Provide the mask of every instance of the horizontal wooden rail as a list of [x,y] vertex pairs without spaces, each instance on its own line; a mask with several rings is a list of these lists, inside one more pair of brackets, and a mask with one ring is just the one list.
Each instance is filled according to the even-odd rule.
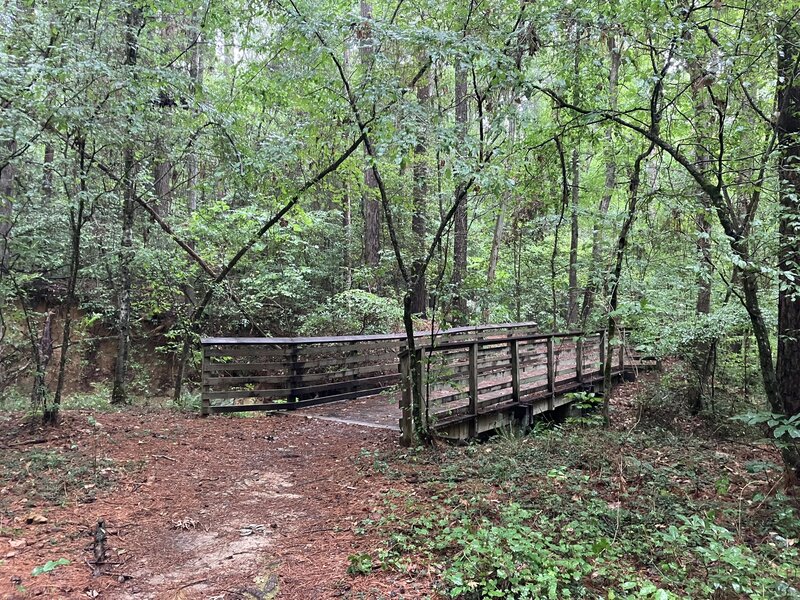
[[[412,444],[415,425],[411,419],[412,388],[416,387],[424,405],[420,412],[425,421],[423,427],[448,437],[469,438],[513,420],[522,411],[529,416],[556,408],[568,401],[563,398],[566,394],[592,388],[603,381],[603,365],[607,351],[605,331],[587,333],[573,332],[520,334],[508,339],[450,341],[432,346],[417,347],[413,358],[419,366],[416,381],[412,381],[412,354],[406,349],[400,353],[403,392],[401,396],[401,430],[404,444]],[[619,344],[613,347],[612,376],[619,376],[639,366],[640,362],[628,345],[628,332],[621,330]]]
[[[203,352],[202,377],[202,414],[251,410],[290,410],[328,401],[335,401],[388,391],[400,384],[399,355],[407,342],[405,334],[286,338],[257,338],[207,337],[200,340]],[[534,322],[463,327],[440,331],[416,332],[415,337],[420,347],[432,347],[467,340],[491,343],[522,335],[529,335],[537,330]]]

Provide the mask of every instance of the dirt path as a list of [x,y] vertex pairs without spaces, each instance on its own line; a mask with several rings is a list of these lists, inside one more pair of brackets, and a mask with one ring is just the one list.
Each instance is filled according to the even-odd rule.
[[[346,573],[349,555],[370,550],[371,540],[353,532],[362,519],[379,515],[383,495],[391,488],[402,489],[409,484],[384,479],[371,468],[371,452],[396,446],[397,433],[294,415],[201,419],[167,412],[125,413],[98,415],[99,427],[94,427],[88,414],[68,413],[60,429],[49,431],[21,429],[17,420],[0,420],[0,446],[5,469],[0,490],[0,598],[117,598],[121,599],[206,598],[415,598],[426,593],[398,575],[384,574],[353,579]],[[36,469],[37,460],[80,455],[97,475],[115,480],[110,487],[65,486],[60,505],[44,501],[31,490],[56,472]],[[92,531],[100,519],[106,522],[109,562],[103,575],[92,576]],[[47,573],[32,577],[33,568],[61,558],[71,561]]]

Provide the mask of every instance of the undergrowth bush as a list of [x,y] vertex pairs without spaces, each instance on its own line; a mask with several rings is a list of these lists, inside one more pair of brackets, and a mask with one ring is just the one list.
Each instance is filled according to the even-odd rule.
[[402,478],[404,469],[419,479],[416,493],[387,492],[384,508],[360,523],[356,533],[377,532],[385,542],[374,553],[353,556],[350,572],[357,575],[379,568],[410,573],[423,572],[437,581],[439,594],[469,600],[494,598],[549,599],[574,598],[668,600],[676,599],[753,600],[800,599],[800,556],[795,545],[800,535],[800,519],[791,499],[775,493],[774,478],[780,476],[780,466],[765,460],[738,462],[719,447],[657,429],[621,433],[586,426],[583,422],[547,430],[538,429],[535,435],[501,435],[490,442],[436,452],[408,452],[395,461],[369,456],[385,476]]
[[403,310],[398,303],[362,290],[352,289],[333,296],[306,317],[300,329],[300,334],[307,336],[379,334],[402,329]]

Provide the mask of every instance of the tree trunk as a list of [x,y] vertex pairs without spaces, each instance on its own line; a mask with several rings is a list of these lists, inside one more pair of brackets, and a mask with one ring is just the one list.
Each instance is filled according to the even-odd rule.
[[173,171],[172,165],[168,158],[157,162],[153,170],[154,191],[159,212],[163,217],[169,214],[171,201],[171,179]]
[[580,170],[579,151],[577,147],[572,149],[571,168],[572,173],[571,194],[570,244],[569,261],[569,278],[567,324],[568,328],[574,326],[578,319],[578,296],[577,263],[579,236],[579,225],[578,218],[580,193],[579,195]]
[[[800,168],[800,26],[797,21],[786,18],[779,24],[778,69],[778,111],[777,130],[780,153],[778,172],[780,183],[780,202],[782,210],[779,231],[779,267],[782,277],[778,299],[778,340],[776,373],[779,396],[782,402],[783,414],[789,417],[800,413],[800,300],[796,298],[800,276]],[[800,483],[800,443],[793,441],[786,444],[783,453],[787,469],[794,483]]]
[[[496,278],[496,270],[499,258],[499,254],[504,232],[505,221],[506,199],[504,195],[500,198],[500,204],[498,208],[498,212],[493,231],[492,243],[490,251],[489,262],[487,270],[487,291],[491,299],[491,290]],[[484,307],[483,318],[484,324],[489,321],[491,314],[490,306],[488,304]]]
[[[362,199],[364,218],[364,261],[367,266],[374,267],[378,265],[380,258],[380,246],[381,212],[380,202],[377,196],[377,184],[372,167],[368,164],[364,169],[364,179],[365,187]],[[372,22],[372,6],[365,0],[360,0],[360,14],[363,20],[360,35],[359,52],[365,79],[369,77],[368,73],[373,66],[374,56],[373,40],[371,30]],[[371,159],[365,154],[367,161]]]
[[[571,204],[570,223],[571,227],[569,260],[568,265],[568,290],[567,327],[571,328],[578,321],[578,298],[577,263],[579,236],[579,227],[578,216],[580,196],[580,137],[574,136],[571,158]],[[581,28],[576,22],[575,27],[575,42],[572,89],[573,103],[577,105],[580,101],[580,52]]]
[[[418,140],[414,150],[415,158],[413,169],[413,178],[414,182],[413,197],[412,231],[413,235],[414,260],[412,266],[412,279],[414,286],[411,292],[411,312],[424,318],[427,314],[428,295],[424,265],[426,246],[426,214],[428,190],[428,168],[426,160],[427,150],[424,131],[419,131]],[[417,99],[421,109],[426,111],[430,97],[430,86],[429,79],[426,75],[419,82],[417,88]]]
[[[193,45],[189,67],[190,85],[190,90],[193,96],[197,97],[203,86],[202,35],[201,27],[202,23],[197,18],[194,14],[192,21],[198,29],[191,41]],[[187,158],[187,202],[189,214],[194,213],[197,209],[197,186],[199,174],[199,163],[194,140],[192,138]]]
[[53,424],[57,422],[65,384],[68,353],[70,347],[73,312],[77,307],[77,299],[76,290],[81,261],[81,244],[87,186],[85,139],[80,139],[77,145],[79,150],[79,184],[77,196],[77,206],[70,207],[69,216],[71,232],[71,245],[70,268],[65,299],[62,307],[64,315],[63,321],[62,342],[60,352],[57,382],[52,404],[45,404],[42,421],[46,424]]
[[[455,325],[465,325],[468,321],[467,301],[464,289],[464,282],[466,278],[467,266],[468,215],[466,199],[456,209],[454,217],[454,242],[453,273],[452,280],[454,292],[452,321]],[[456,135],[461,144],[465,143],[468,118],[468,71],[465,66],[457,65],[455,71],[455,113]],[[464,182],[460,181],[456,184],[455,197],[458,198],[463,194]]]
[[352,203],[349,182],[345,181],[344,186],[344,195],[342,211],[342,222],[345,238],[345,243],[343,249],[343,262],[345,270],[345,284],[344,289],[348,290],[352,289],[353,277],[352,242]]
[[602,413],[605,426],[610,426],[610,402],[612,391],[612,371],[614,356],[612,351],[614,347],[613,342],[618,329],[614,313],[618,307],[618,298],[619,284],[622,272],[624,255],[630,231],[636,218],[641,177],[642,164],[654,149],[652,142],[645,151],[638,155],[635,161],[629,187],[629,199],[628,208],[617,242],[614,265],[611,277],[611,290],[605,342],[606,346],[604,354],[605,360],[603,367],[603,400]]
[[[135,198],[135,172],[134,147],[128,143],[123,149],[123,202],[121,218],[122,224],[122,232],[119,257],[120,263],[120,281],[118,305],[118,329],[117,352],[111,400],[111,404],[123,404],[129,401],[127,389],[127,373],[129,364],[131,307],[131,265],[133,257],[133,233]],[[132,8],[127,15],[125,39],[126,47],[126,66],[132,67],[137,63],[138,43],[137,33],[142,14],[138,8]]]
[[[695,216],[696,234],[696,251],[698,263],[696,314],[701,318],[710,314],[712,293],[709,269],[711,245],[711,224],[707,216],[711,209],[709,197],[702,188],[697,188],[697,194],[699,209]],[[707,137],[704,133],[714,120],[714,116],[709,110],[705,89],[708,84],[703,67],[698,61],[692,61],[689,66],[691,81],[691,94],[694,104],[695,116],[694,120],[699,131],[694,162],[697,170],[705,175],[712,160],[706,149]],[[705,339],[696,341],[690,351],[689,358],[697,375],[697,381],[687,389],[687,403],[691,414],[698,414],[703,408],[710,375],[712,350],[713,344]]]
[[[600,285],[602,264],[602,249],[603,241],[602,228],[609,209],[613,194],[617,184],[616,143],[613,126],[608,126],[605,133],[606,141],[605,174],[604,194],[600,201],[598,214],[592,237],[592,262],[591,267],[594,271],[594,275],[586,286],[581,313],[581,323],[586,323],[594,306],[595,296]],[[607,38],[607,45],[610,56],[610,65],[608,91],[609,95],[609,107],[611,111],[616,111],[618,106],[618,95],[619,70],[621,62],[621,48],[614,35],[609,34]]]
[[53,194],[53,165],[55,157],[55,153],[54,146],[49,143],[45,145],[44,152],[43,166],[42,185],[42,194],[45,199],[50,200]]
[[[13,204],[15,195],[15,189],[16,167],[11,161],[0,168],[0,272],[8,268],[9,256],[9,240],[12,223]],[[13,155],[17,149],[17,144],[15,140],[11,140],[6,143],[9,155]]]

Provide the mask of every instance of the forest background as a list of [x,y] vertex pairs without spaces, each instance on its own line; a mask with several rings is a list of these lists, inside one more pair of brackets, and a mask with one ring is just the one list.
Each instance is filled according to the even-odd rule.
[[797,2],[759,0],[737,4],[686,1],[562,2],[337,2],[33,2],[5,1],[0,19],[0,383],[7,403],[19,398],[54,421],[66,393],[91,388],[114,404],[166,393],[181,406],[195,401],[199,334],[266,335],[374,333],[440,324],[536,321],[547,331],[635,328],[640,346],[659,357],[680,356],[684,361],[681,401],[693,412],[750,413],[750,423],[767,422],[782,441],[786,464],[799,468],[800,368],[797,242],[800,139],[800,22]]

